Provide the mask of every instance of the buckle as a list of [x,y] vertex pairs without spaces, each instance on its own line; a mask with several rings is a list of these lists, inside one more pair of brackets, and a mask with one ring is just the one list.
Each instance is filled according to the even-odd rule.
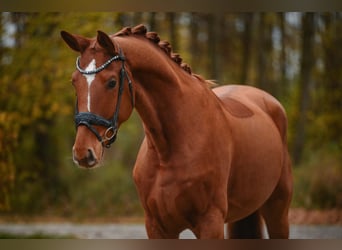
[[[111,140],[113,140],[117,133],[117,129],[112,126],[108,128],[107,129],[104,134],[104,136],[102,142],[105,147],[109,148],[111,143],[114,142]],[[109,144],[105,143],[108,142],[109,142]]]

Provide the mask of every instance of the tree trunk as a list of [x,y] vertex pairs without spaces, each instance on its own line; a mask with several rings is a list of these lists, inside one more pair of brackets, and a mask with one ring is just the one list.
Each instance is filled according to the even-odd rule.
[[170,42],[171,46],[172,44],[173,51],[177,53],[178,49],[179,51],[178,40],[177,30],[176,19],[176,14],[173,12],[171,12],[167,14],[167,17],[169,22],[169,26]]
[[342,13],[326,13],[322,15],[325,25],[325,29],[322,35],[323,45],[323,51],[324,71],[321,88],[323,93],[320,100],[317,101],[321,105],[317,105],[319,109],[318,111],[325,118],[324,120],[328,131],[324,131],[326,143],[331,143],[339,146],[340,150],[342,146],[342,133],[341,135],[342,125],[341,113],[342,107],[342,46]]
[[219,29],[220,19],[223,16],[216,14],[210,14],[207,16],[208,24],[208,43],[209,73],[209,78],[215,80],[220,81],[220,71],[219,69],[220,61],[218,48],[219,42],[221,39],[221,34]]
[[132,20],[130,16],[128,15],[130,14],[123,13],[119,13],[117,17],[117,22],[119,25],[119,27],[122,27],[131,26],[131,22]]
[[285,14],[283,13],[278,13],[278,16],[280,24],[281,42],[280,62],[279,60],[280,68],[280,81],[278,85],[277,92],[282,96],[286,96],[287,94],[287,85],[286,66],[287,68],[286,61],[287,60],[286,53],[286,44],[287,36],[286,38],[285,19]]
[[200,49],[198,38],[199,29],[198,25],[200,17],[196,13],[192,13],[191,15],[190,32],[190,45],[189,50],[191,53],[191,59],[190,64],[192,68],[196,73],[200,67],[200,59],[201,59],[198,52],[199,52],[199,47]]
[[133,16],[133,26],[135,26],[141,23],[142,21],[142,13],[140,12],[135,12]]
[[149,17],[149,21],[150,31],[157,31],[155,16],[156,16],[156,12],[151,12]]
[[273,92],[271,81],[270,74],[272,74],[271,68],[272,62],[272,27],[267,21],[267,14],[262,12],[259,16],[258,37],[258,41],[259,47],[258,45],[257,64],[258,62],[257,69],[257,86],[264,90],[265,90],[273,94],[274,90]]
[[297,123],[295,126],[295,134],[293,148],[293,160],[295,165],[301,161],[306,139],[306,128],[307,116],[310,105],[310,89],[313,83],[312,74],[314,63],[314,38],[315,32],[314,13],[304,13],[302,17],[302,50],[301,63],[300,76],[299,91],[298,110],[296,119]]
[[252,26],[254,13],[245,13],[243,14],[242,15],[241,13],[244,24],[244,31],[242,37],[242,61],[241,72],[240,83],[244,85],[247,81],[248,76],[248,72],[251,56],[252,35]]

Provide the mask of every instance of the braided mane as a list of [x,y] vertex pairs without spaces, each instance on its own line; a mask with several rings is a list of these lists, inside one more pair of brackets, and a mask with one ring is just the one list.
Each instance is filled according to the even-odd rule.
[[142,24],[132,28],[130,27],[126,27],[121,30],[115,34],[113,35],[116,36],[128,36],[133,34],[134,35],[139,35],[146,38],[150,41],[157,45],[174,61],[183,69],[191,75],[192,75],[192,72],[190,66],[182,61],[183,61],[179,54],[175,53],[172,52],[172,48],[169,42],[167,41],[161,41],[159,35],[155,32],[147,32],[147,28]]
[[171,45],[168,41],[161,41],[159,35],[155,32],[147,32],[147,28],[142,24],[141,24],[131,28],[133,27],[126,27],[113,35],[116,36],[121,36],[138,35],[148,39],[150,41],[157,45],[175,62],[184,70],[191,75],[197,79],[201,82],[206,84],[207,87],[212,88],[216,87],[217,83],[213,80],[207,80],[202,77],[202,76],[192,73],[192,71],[189,65],[181,61],[183,60],[178,53],[173,53]]

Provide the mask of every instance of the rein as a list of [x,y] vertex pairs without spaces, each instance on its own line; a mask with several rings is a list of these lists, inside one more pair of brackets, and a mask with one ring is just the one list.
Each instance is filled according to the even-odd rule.
[[[81,125],[86,126],[90,131],[94,133],[97,138],[102,144],[104,147],[109,148],[116,139],[118,130],[118,120],[121,101],[124,88],[124,82],[125,78],[127,78],[129,89],[131,96],[131,103],[134,108],[134,102],[132,82],[129,77],[125,68],[125,58],[120,48],[119,54],[111,58],[103,64],[97,68],[93,70],[84,70],[80,67],[79,62],[80,57],[77,58],[76,63],[76,67],[79,72],[86,75],[96,74],[103,70],[107,67],[114,61],[121,61],[122,63],[120,72],[119,87],[116,106],[115,112],[112,119],[108,120],[100,116],[90,112],[78,112],[78,105],[76,101],[75,122],[76,128]],[[107,129],[102,137],[93,125],[96,125],[106,127]]]

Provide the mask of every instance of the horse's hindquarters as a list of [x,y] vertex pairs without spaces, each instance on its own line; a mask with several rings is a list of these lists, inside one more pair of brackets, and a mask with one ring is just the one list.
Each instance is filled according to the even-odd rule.
[[[257,210],[268,198],[272,193],[278,182],[281,172],[283,160],[283,146],[275,128],[271,126],[264,129],[262,125],[256,126],[257,121],[251,120],[249,127],[253,127],[254,131],[249,129],[240,130],[242,126],[240,125],[239,133],[236,132],[234,147],[234,154],[232,162],[230,177],[228,183],[229,215],[229,220],[239,219]],[[248,123],[247,119],[245,122]]]
[[236,86],[227,86],[214,89],[214,91],[222,101],[228,112],[229,123],[232,133],[232,143],[233,151],[230,177],[228,183],[228,221],[234,221],[245,217],[258,210],[271,195],[278,183],[280,178],[282,168],[284,164],[284,153],[286,149],[283,142],[284,135],[282,135],[272,115],[268,113],[267,104],[264,100],[271,100],[272,107],[278,107],[278,114],[283,114],[284,118],[283,121],[287,121],[283,109],[277,101],[273,102],[273,98],[263,91],[255,88],[235,85]]

